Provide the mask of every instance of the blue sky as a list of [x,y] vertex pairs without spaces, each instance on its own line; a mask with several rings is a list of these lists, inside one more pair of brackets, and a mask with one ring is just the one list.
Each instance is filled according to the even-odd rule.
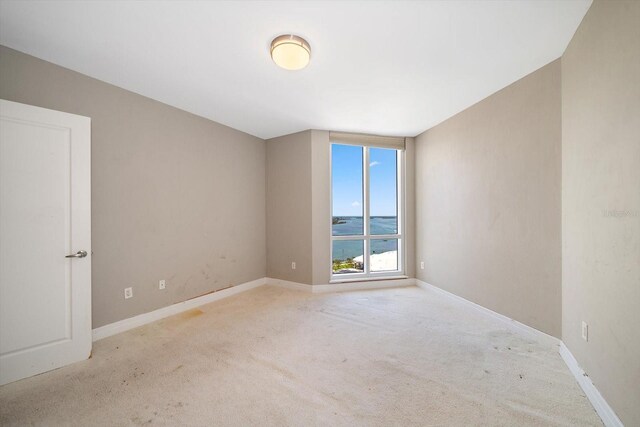
[[[362,216],[362,204],[363,200],[362,193],[362,161],[363,151],[362,147],[354,146],[333,144],[332,149],[332,177],[333,199],[333,216]],[[370,166],[371,216],[396,216],[396,150],[370,148]]]

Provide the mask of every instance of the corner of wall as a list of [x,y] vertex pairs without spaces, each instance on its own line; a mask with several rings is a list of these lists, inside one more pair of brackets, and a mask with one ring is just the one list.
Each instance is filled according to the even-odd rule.
[[312,181],[311,160],[311,144],[312,132],[308,130],[267,140],[267,180],[266,220],[267,224],[267,276],[292,282],[312,284]]
[[312,183],[311,187],[312,201],[312,249],[313,253],[312,274],[312,285],[329,284],[330,276],[330,232],[331,228],[330,193],[330,147],[329,132],[322,130],[311,130],[311,157]]

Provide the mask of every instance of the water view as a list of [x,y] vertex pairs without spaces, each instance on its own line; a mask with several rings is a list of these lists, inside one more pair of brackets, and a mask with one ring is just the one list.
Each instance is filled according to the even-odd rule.
[[[384,239],[377,236],[398,234],[397,214],[398,210],[398,154],[396,150],[383,148],[332,144],[332,199],[333,217],[332,236],[363,236],[353,240],[332,240],[333,272],[337,274],[363,272],[365,256],[364,250],[365,234],[363,220],[364,214],[371,218],[367,237],[369,242],[369,270],[373,272],[398,270],[398,238]],[[370,184],[364,189],[365,176]],[[363,206],[364,200],[368,198],[368,206]],[[366,157],[368,165],[362,163]]]
[[[386,235],[398,233],[397,217],[371,217],[370,229],[372,238],[370,242],[370,255],[371,271],[389,271],[398,269],[397,253],[398,239],[375,239],[375,235]],[[333,273],[351,273],[362,272],[364,268],[364,240],[334,240],[333,245]],[[333,236],[351,236],[363,234],[363,217],[345,217],[333,217]]]
[[[336,236],[359,235],[363,235],[363,218],[354,216],[334,216],[333,219],[332,234]],[[375,216],[371,218],[370,225],[370,233],[373,235],[384,235],[397,234],[398,230],[397,217],[393,216]]]

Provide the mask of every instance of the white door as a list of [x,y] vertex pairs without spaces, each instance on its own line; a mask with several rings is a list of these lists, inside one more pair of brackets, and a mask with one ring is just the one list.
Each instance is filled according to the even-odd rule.
[[90,157],[90,118],[7,101],[0,99],[0,385],[89,358],[91,350],[91,324]]

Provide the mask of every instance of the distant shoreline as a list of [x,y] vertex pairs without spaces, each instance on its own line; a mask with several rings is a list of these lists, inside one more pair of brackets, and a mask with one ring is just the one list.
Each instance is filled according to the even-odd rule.
[[[333,216],[333,219],[359,219],[364,218],[361,216]],[[394,216],[381,216],[383,215],[378,216],[374,215],[375,216],[370,216],[370,218],[378,218],[393,219],[397,217],[398,216],[392,215]]]

